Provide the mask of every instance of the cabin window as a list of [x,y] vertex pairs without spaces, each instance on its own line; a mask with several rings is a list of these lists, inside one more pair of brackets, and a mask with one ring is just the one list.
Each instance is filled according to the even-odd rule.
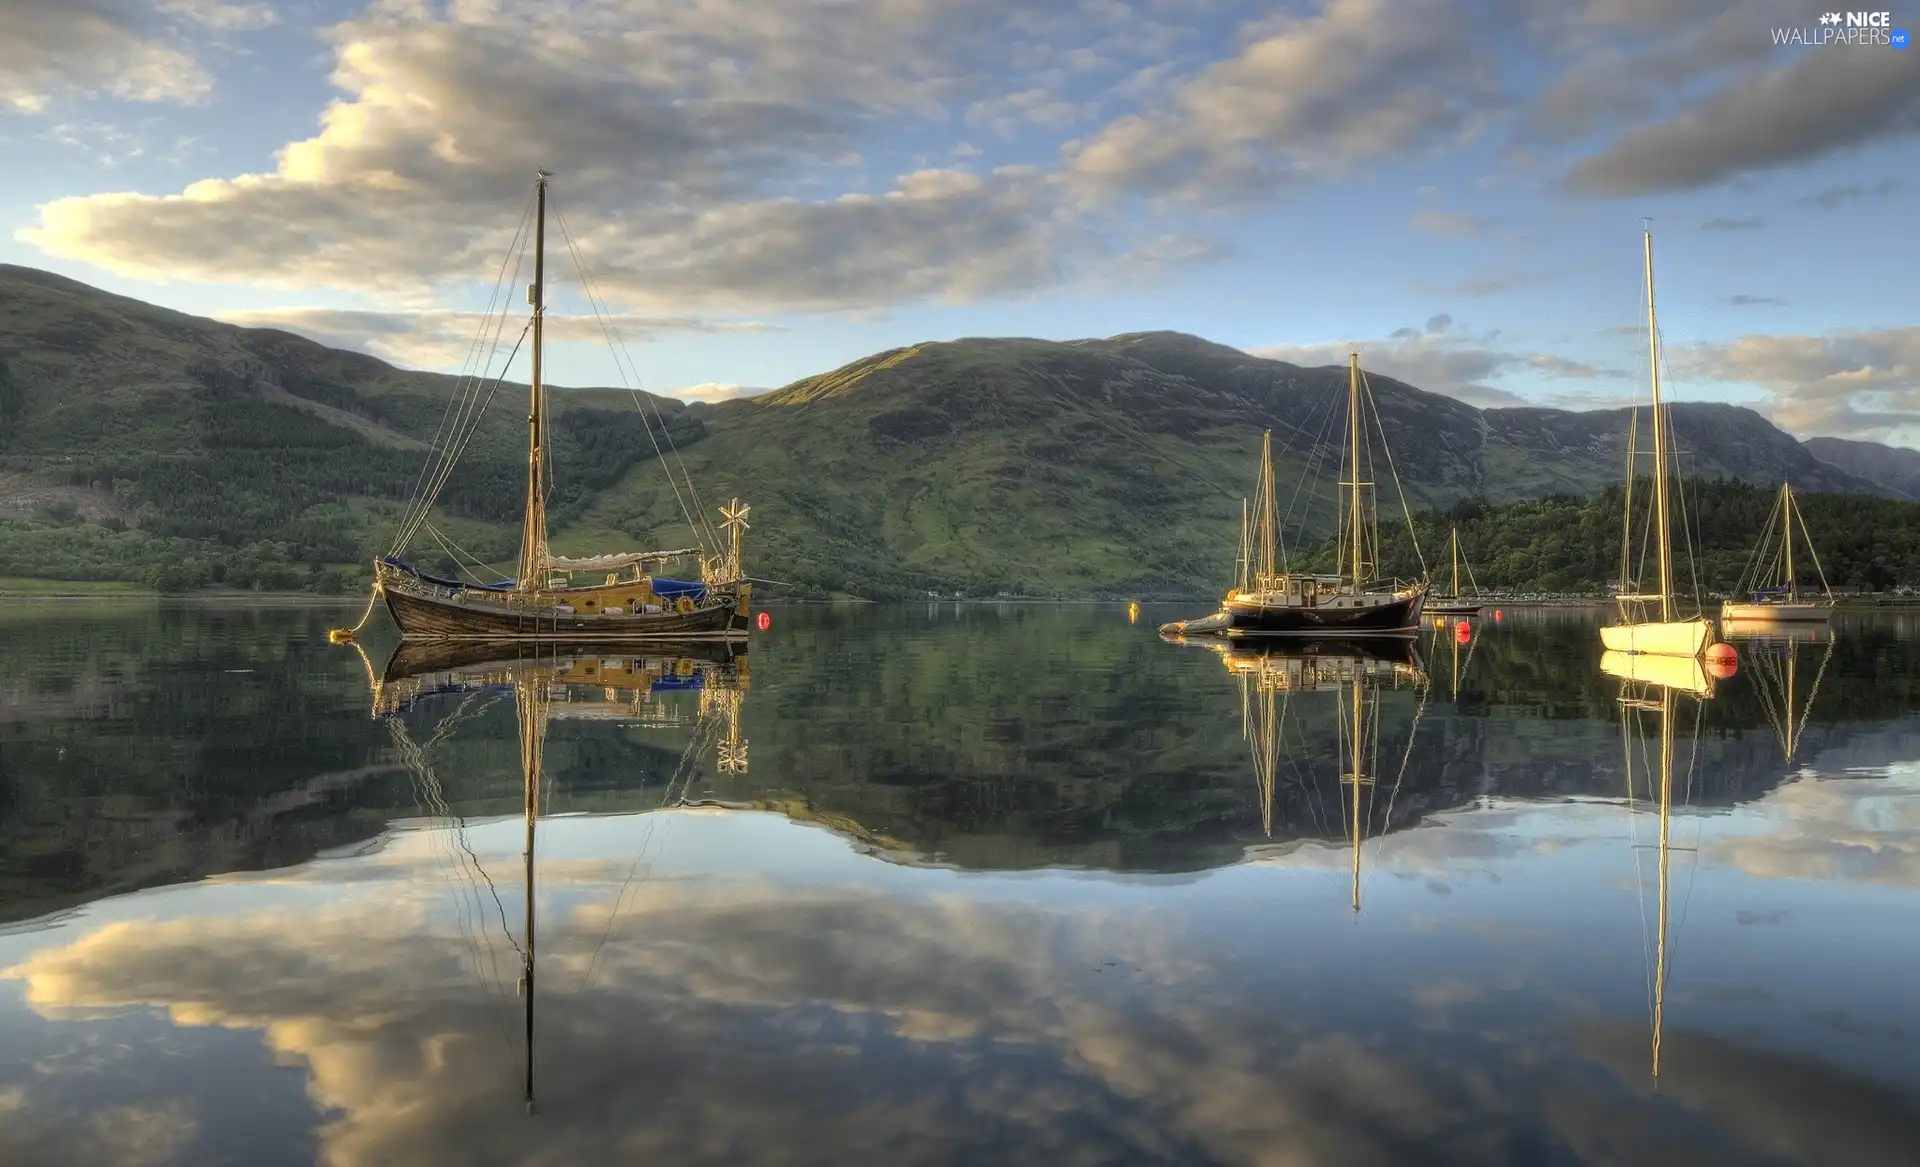
[[586,599],[584,602],[584,606],[589,607],[595,607],[596,601],[592,599]]

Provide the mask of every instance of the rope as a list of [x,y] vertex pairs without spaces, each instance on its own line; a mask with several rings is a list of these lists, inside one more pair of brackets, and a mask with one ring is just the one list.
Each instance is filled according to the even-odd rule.
[[[563,216],[556,207],[555,218],[581,281],[582,289],[615,358],[616,369],[633,398],[657,457],[666,471],[670,488],[696,538],[703,544],[703,553],[716,554],[723,542],[706,518],[691,477],[669,433],[657,402],[652,403],[653,420],[659,423],[659,436],[655,436],[654,426],[645,424],[648,412],[636,383],[641,381],[636,368],[628,376],[632,361],[616,328],[601,309],[598,291],[586,270]],[[681,497],[680,484],[673,474],[676,466],[686,485],[687,499]],[[660,437],[666,437],[666,451],[661,448]]]
[[[330,643],[353,643],[354,639],[364,626],[370,617],[381,590],[377,580],[372,588],[366,605],[356,623],[349,628],[332,628],[329,632]],[[369,664],[369,674],[371,677],[371,668]]]
[[477,431],[479,419],[485,414],[505,377],[507,369],[531,330],[531,321],[523,329],[522,337],[516,343],[483,402],[462,421],[465,430],[448,449],[451,456],[444,459],[428,492],[396,540],[390,554],[399,554],[415,537],[426,520],[427,515],[443,490],[457,461]]
[[[1407,507],[1404,491],[1397,474],[1390,446],[1386,441],[1384,424],[1378,411],[1377,404],[1371,392],[1366,374],[1361,369],[1360,376],[1363,397],[1372,411],[1376,426],[1382,435],[1382,444],[1402,508],[1410,539],[1416,558],[1420,565],[1422,580],[1428,577],[1428,570],[1419,546],[1410,508]],[[1377,540],[1377,493],[1376,489],[1376,536]]]

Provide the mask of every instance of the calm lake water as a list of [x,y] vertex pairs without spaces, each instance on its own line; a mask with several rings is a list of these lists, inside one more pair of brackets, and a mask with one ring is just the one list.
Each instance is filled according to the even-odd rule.
[[[1738,671],[1702,696],[1603,673],[1591,615],[1525,614],[1423,637],[1417,659],[1241,657],[1161,641],[1152,629],[1189,608],[982,606],[777,608],[742,660],[564,651],[517,661],[403,659],[325,641],[354,612],[324,608],[14,604],[0,626],[0,1158],[5,1164],[1198,1163],[1244,1164],[1920,1164],[1920,631],[1911,618],[1841,619],[1828,643],[1741,641]],[[525,864],[527,771],[538,765],[535,864]]]

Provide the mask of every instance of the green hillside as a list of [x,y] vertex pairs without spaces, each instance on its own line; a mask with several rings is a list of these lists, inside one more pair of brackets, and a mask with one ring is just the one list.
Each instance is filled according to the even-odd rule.
[[[1303,369],[1172,332],[1069,342],[978,338],[891,350],[752,400],[696,407],[662,400],[660,414],[709,510],[731,494],[753,503],[748,569],[795,586],[788,595],[1189,595],[1215,591],[1231,572],[1241,497],[1251,492],[1262,429],[1274,430],[1283,498],[1304,484],[1288,526],[1309,540],[1329,529],[1346,380],[1343,368]],[[164,310],[31,269],[0,266],[0,576],[135,581],[170,590],[207,586],[358,590],[371,556],[385,551],[458,383],[270,330],[245,329]],[[1379,376],[1369,377],[1398,472],[1416,509],[1595,492],[1616,481],[1624,457],[1625,413],[1481,409]],[[620,390],[555,390],[552,531],[561,552],[688,544],[688,531],[634,397]],[[512,560],[524,471],[524,386],[504,383],[442,499],[439,536],[491,563]],[[1873,491],[1744,408],[1687,405],[1674,418],[1690,473],[1828,491]],[[443,571],[454,567],[436,539],[422,536],[412,554]]]

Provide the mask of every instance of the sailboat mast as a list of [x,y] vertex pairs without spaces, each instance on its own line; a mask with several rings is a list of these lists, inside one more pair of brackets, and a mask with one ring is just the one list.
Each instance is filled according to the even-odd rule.
[[1782,497],[1782,507],[1785,524],[1783,542],[1783,569],[1788,601],[1797,600],[1797,589],[1794,576],[1791,551],[1792,537],[1792,502],[1790,484],[1783,482]]
[[516,701],[520,730],[524,788],[525,842],[523,855],[525,887],[523,973],[521,988],[524,996],[525,1062],[524,1100],[530,1111],[535,1104],[534,1081],[534,1014],[536,929],[535,862],[536,823],[539,806],[546,712],[544,691],[536,692],[540,679],[524,677],[516,679]]
[[524,513],[522,546],[516,590],[522,592],[537,591],[545,576],[546,531],[543,433],[545,417],[545,405],[542,372],[543,351],[545,218],[548,172],[537,171],[536,196],[534,278],[527,295],[532,308],[531,332],[532,346],[530,389],[528,487]]
[[1352,557],[1353,587],[1356,595],[1363,586],[1362,560],[1360,453],[1360,425],[1358,352],[1353,350],[1350,355],[1349,415],[1350,419],[1350,457],[1351,474],[1349,510],[1350,540],[1350,553]]
[[1673,691],[1663,687],[1661,701],[1660,786],[1659,799],[1658,937],[1657,941],[1652,1046],[1652,1075],[1657,1081],[1660,1064],[1660,1046],[1664,999],[1664,985],[1667,968],[1666,945],[1668,926],[1668,904],[1670,841],[1670,807],[1674,737],[1672,725]]
[[1661,622],[1671,622],[1673,618],[1673,597],[1669,533],[1666,432],[1662,406],[1659,374],[1657,321],[1655,311],[1653,260],[1650,229],[1644,233],[1645,270],[1649,329],[1649,350],[1652,392],[1652,415],[1654,434],[1654,487],[1655,517],[1658,554]]
[[1271,451],[1271,430],[1264,432],[1261,461],[1261,478],[1257,508],[1255,540],[1257,544],[1257,564],[1254,588],[1261,591],[1271,588],[1275,569],[1275,549],[1277,542],[1277,502],[1275,497]]
[[1460,598],[1459,581],[1459,566],[1458,537],[1457,527],[1451,530],[1452,589],[1451,596],[1456,599]]
[[1362,745],[1363,719],[1362,706],[1364,686],[1356,664],[1356,671],[1353,686],[1352,749],[1353,755],[1351,778],[1352,790],[1352,879],[1351,900],[1353,912],[1357,915],[1361,909],[1360,873],[1361,869],[1361,806],[1360,795],[1362,776]]

